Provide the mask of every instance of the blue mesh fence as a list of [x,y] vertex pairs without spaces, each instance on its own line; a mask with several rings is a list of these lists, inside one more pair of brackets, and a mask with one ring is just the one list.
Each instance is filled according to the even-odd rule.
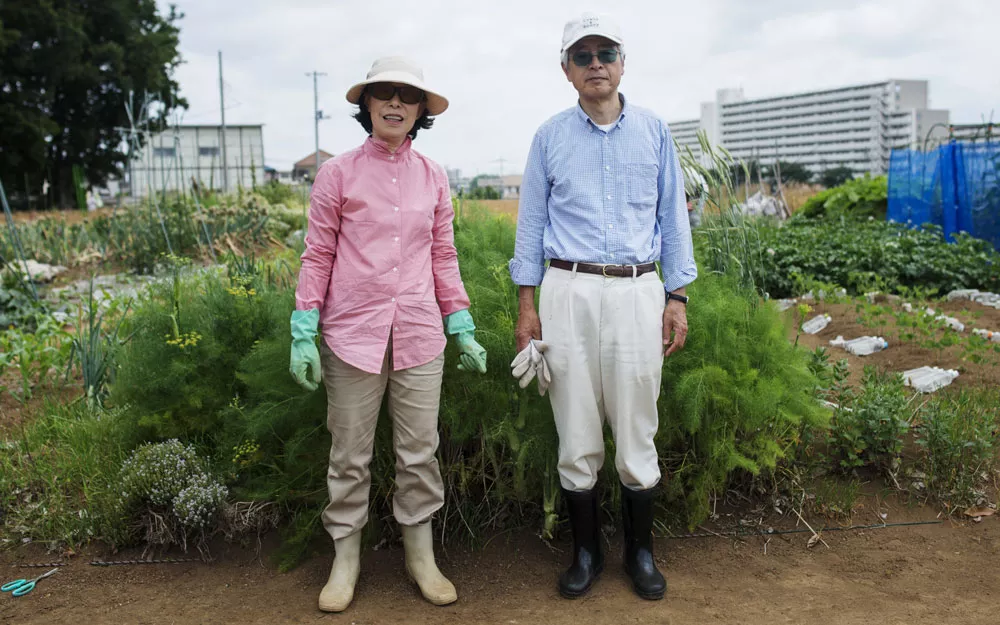
[[990,242],[1000,251],[1000,142],[968,143],[951,142],[932,151],[896,150],[892,153],[889,167],[887,219],[916,226],[929,223],[941,226],[947,238],[958,232],[965,232]]

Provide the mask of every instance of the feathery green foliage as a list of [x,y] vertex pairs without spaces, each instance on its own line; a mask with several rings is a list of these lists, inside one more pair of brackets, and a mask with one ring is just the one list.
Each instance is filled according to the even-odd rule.
[[[151,437],[182,437],[213,448],[222,461],[237,447],[252,445],[254,456],[234,458],[235,491],[240,497],[275,500],[299,520],[293,527],[296,549],[303,549],[319,517],[301,510],[319,511],[326,502],[325,475],[329,447],[324,390],[305,394],[288,376],[288,317],[293,307],[291,281],[266,278],[267,265],[259,265],[236,286],[238,276],[179,282],[139,304],[128,329],[138,333],[122,354],[122,370],[111,399],[126,405]],[[732,471],[765,472],[785,453],[803,423],[820,424],[823,416],[812,397],[816,382],[808,367],[808,354],[791,346],[778,312],[732,278],[710,274],[691,286],[690,332],[686,349],[666,363],[659,441],[668,478],[665,505],[682,510],[680,518],[695,524],[706,516],[710,494],[723,488]],[[558,445],[548,399],[518,387],[508,368],[513,356],[518,291],[507,275],[506,263],[513,251],[514,227],[508,219],[472,210],[455,229],[461,269],[477,326],[477,339],[489,351],[488,375],[478,376],[456,371],[454,345],[448,346],[440,416],[442,473],[446,484],[446,506],[439,514],[446,533],[475,541],[485,531],[541,521],[551,530],[558,484],[555,467]],[[378,520],[389,516],[395,463],[388,415],[383,413],[377,430],[372,471],[372,532],[380,532]],[[604,480],[615,498],[614,449],[609,436]]]

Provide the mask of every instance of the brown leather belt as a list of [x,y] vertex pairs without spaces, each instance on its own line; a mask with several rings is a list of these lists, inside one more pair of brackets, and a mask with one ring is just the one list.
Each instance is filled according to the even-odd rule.
[[556,259],[551,259],[549,265],[553,267],[560,269],[572,271],[576,265],[576,271],[584,273],[602,275],[606,277],[637,277],[655,271],[655,263],[649,263],[637,265],[607,265],[583,263],[577,263]]

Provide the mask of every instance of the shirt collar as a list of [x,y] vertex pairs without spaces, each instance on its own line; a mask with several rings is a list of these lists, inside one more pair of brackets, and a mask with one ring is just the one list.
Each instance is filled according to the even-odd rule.
[[393,153],[384,141],[377,139],[373,136],[369,136],[364,145],[364,149],[365,153],[380,160],[394,162],[407,160],[410,154],[412,141],[410,137],[406,137],[398,149]]
[[[576,112],[578,119],[588,127],[592,131],[598,130],[598,127],[583,109],[578,100],[576,108]],[[625,117],[628,107],[626,99],[624,95],[619,92],[619,100],[622,107],[621,112],[612,129],[613,129],[620,125]]]

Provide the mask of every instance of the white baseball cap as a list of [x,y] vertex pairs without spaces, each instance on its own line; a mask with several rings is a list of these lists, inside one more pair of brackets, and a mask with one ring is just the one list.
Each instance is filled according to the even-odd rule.
[[353,104],[358,104],[365,86],[370,84],[383,82],[392,83],[400,83],[412,86],[424,91],[426,95],[427,114],[433,116],[444,112],[448,107],[448,100],[443,96],[431,90],[424,84],[423,70],[408,58],[399,56],[376,58],[368,73],[365,80],[354,85],[346,92],[346,99]]
[[581,16],[566,23],[564,30],[562,41],[561,53],[566,51],[575,43],[588,36],[599,36],[604,37],[619,45],[623,44],[623,39],[620,27],[616,21],[606,15],[589,12],[585,12]]

